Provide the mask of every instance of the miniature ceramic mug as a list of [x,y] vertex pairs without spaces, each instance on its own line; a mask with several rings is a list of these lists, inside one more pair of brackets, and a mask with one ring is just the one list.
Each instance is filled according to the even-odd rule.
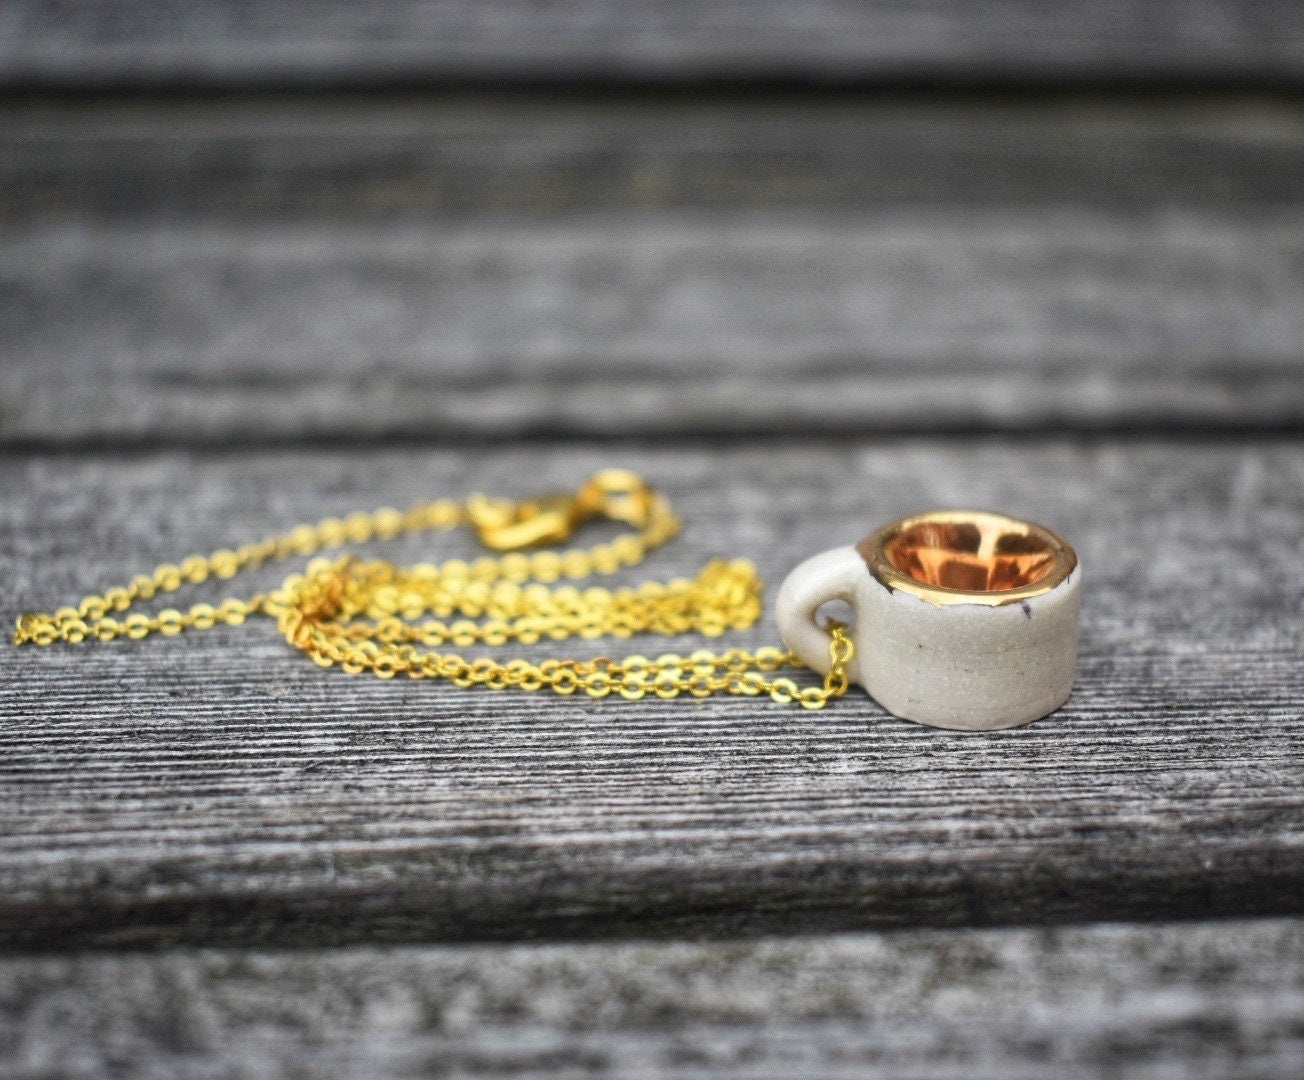
[[824,674],[829,668],[830,634],[816,622],[817,608],[832,600],[844,600],[853,608],[855,654],[848,674],[890,713],[931,726],[962,730],[991,730],[1027,724],[1059,708],[1069,697],[1075,671],[1081,574],[1073,547],[1054,532],[1033,523],[984,511],[941,511],[908,518],[885,525],[858,544],[819,554],[798,566],[783,583],[775,603],[778,626],[786,645],[808,666]]

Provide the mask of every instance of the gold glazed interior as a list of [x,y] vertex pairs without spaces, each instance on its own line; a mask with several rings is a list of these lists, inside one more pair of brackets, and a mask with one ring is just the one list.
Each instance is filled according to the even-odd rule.
[[1059,535],[1031,522],[983,511],[941,511],[909,518],[886,525],[856,547],[875,577],[887,587],[907,591],[937,603],[977,603],[995,606],[1015,602],[1050,591],[1070,574],[1077,562],[1073,549]]

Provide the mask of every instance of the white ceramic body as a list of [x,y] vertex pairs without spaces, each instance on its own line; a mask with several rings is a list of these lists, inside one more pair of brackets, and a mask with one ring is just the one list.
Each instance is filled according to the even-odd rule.
[[1069,697],[1075,673],[1081,580],[1080,565],[1049,592],[1004,605],[958,603],[936,604],[900,589],[890,589],[871,574],[862,555],[850,546],[819,554],[799,565],[783,583],[776,601],[776,620],[785,645],[813,670],[828,672],[830,635],[814,621],[817,608],[831,600],[846,600],[856,614],[852,635],[856,650],[849,675],[886,709],[899,717],[940,728],[980,731],[1014,727],[1039,719],[1060,707]]

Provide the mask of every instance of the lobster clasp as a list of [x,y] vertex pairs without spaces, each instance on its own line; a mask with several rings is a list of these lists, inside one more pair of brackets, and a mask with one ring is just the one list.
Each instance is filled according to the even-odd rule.
[[650,520],[656,497],[638,475],[622,470],[608,469],[595,474],[576,493],[552,493],[519,502],[480,495],[472,496],[467,505],[467,516],[482,544],[492,550],[507,551],[558,543],[568,540],[585,521],[600,516],[642,527]]
[[467,515],[482,544],[492,550],[507,551],[562,542],[570,537],[583,519],[577,497],[571,494],[555,493],[520,502],[475,495],[467,503]]

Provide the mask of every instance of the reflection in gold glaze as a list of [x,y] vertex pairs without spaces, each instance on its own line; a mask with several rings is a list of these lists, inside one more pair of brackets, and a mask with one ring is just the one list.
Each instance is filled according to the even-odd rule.
[[937,604],[1011,604],[1049,591],[1069,576],[1078,562],[1072,548],[1059,535],[1034,523],[983,511],[939,511],[889,523],[856,546],[872,573],[886,587],[906,591]]

